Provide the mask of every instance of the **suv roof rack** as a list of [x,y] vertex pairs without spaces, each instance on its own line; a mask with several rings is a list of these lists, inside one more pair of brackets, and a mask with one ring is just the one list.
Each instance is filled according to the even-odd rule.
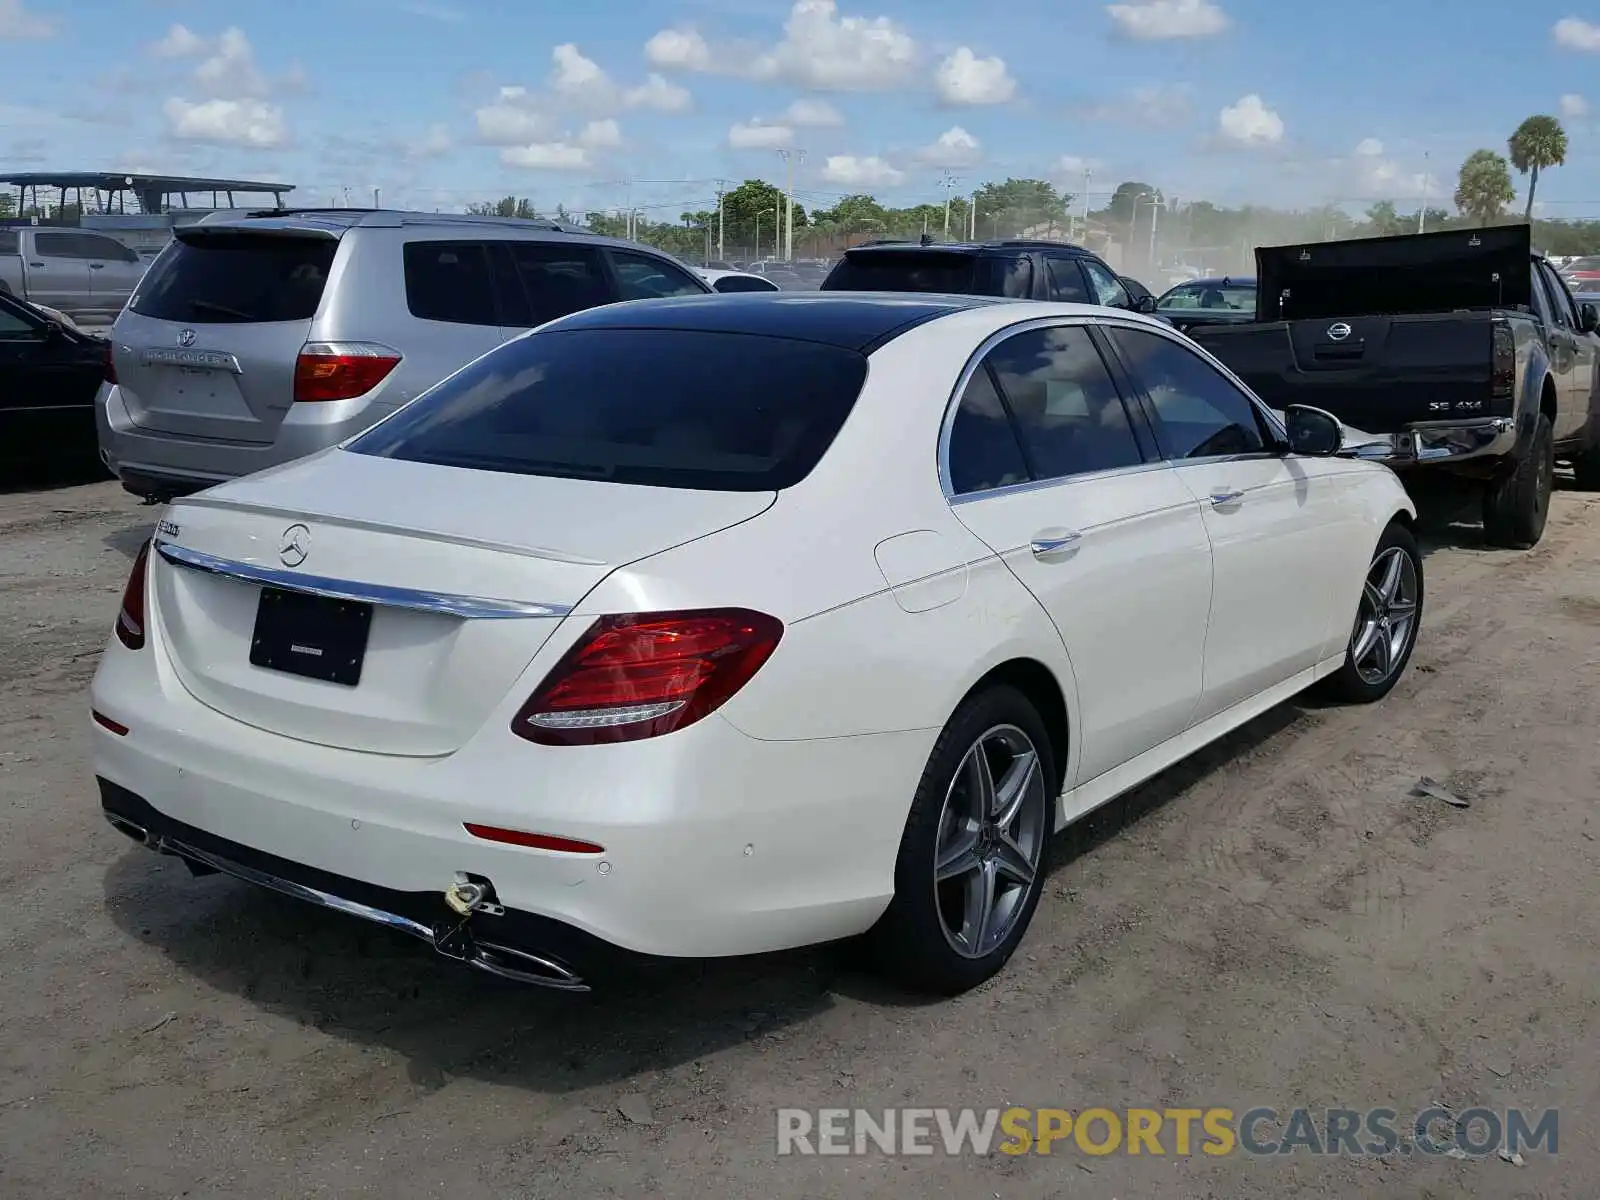
[[342,219],[352,226],[367,224],[432,224],[509,226],[516,228],[533,228],[557,232],[580,233],[592,232],[580,227],[541,217],[505,217],[489,215],[442,213],[397,209],[326,206],[300,207],[252,210],[245,214],[245,219],[266,219],[301,216],[315,216],[330,219]]
[[1084,251],[1084,246],[1074,243],[1041,238],[1010,238],[983,243],[990,246],[1012,248],[1045,248],[1074,251]]

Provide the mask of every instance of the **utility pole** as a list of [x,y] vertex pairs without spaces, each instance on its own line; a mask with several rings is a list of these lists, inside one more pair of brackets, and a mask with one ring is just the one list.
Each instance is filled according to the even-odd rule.
[[803,165],[806,151],[788,148],[776,151],[788,168],[785,223],[783,256],[784,261],[793,261],[793,232],[795,168],[797,161]]
[[941,181],[941,185],[946,191],[946,198],[944,206],[944,219],[943,238],[948,242],[950,234],[950,210],[955,186],[957,181],[951,172],[946,170]]
[[725,261],[724,243],[724,193],[725,181],[718,179],[718,206],[717,257],[719,261]]
[[1083,244],[1087,244],[1089,229],[1089,205],[1090,183],[1093,169],[1086,167],[1084,171],[1084,177],[1082,215],[1083,224],[1082,239]]
[[1150,270],[1155,270],[1157,260],[1157,222],[1161,201],[1160,193],[1158,191],[1152,198],[1152,217],[1150,234],[1149,255]]
[[1418,215],[1417,233],[1422,234],[1425,230],[1425,221],[1428,197],[1428,170],[1427,166],[1429,154],[1425,150],[1424,155],[1424,168],[1422,184],[1422,197]]
[[971,197],[969,208],[969,231],[968,235],[969,241],[977,241],[977,200],[978,194],[975,190]]
[[374,186],[373,193],[374,208],[379,210],[382,206],[380,201],[381,189]]

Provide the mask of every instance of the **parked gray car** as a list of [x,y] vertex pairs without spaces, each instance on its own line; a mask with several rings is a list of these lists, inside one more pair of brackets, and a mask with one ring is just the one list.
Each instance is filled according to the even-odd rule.
[[147,265],[136,252],[115,239],[103,234],[66,227],[0,226],[0,292],[61,312],[80,322],[110,322],[123,307],[143,276]]
[[455,370],[525,330],[571,312],[617,301],[709,292],[711,287],[684,264],[646,247],[563,228],[553,222],[398,212],[333,209],[292,211],[203,221],[178,229],[111,330],[111,364],[96,403],[101,457],[129,491],[151,500],[169,499],[336,445],[368,427]]

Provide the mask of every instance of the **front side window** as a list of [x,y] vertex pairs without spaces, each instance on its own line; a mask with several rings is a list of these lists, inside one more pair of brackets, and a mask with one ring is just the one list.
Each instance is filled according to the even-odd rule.
[[1118,278],[1098,262],[1088,259],[1083,259],[1082,266],[1096,295],[1096,302],[1100,305],[1127,309],[1131,303],[1129,295]]
[[1157,414],[1164,455],[1175,460],[1263,452],[1266,448],[1257,411],[1249,397],[1201,357],[1171,337],[1123,327],[1108,327],[1106,331],[1135,380],[1144,388]]
[[811,472],[841,428],[866,380],[867,358],[853,350],[789,338],[692,330],[617,328],[563,330],[558,327],[511,341],[452,375],[347,446],[358,453],[483,471],[714,491],[767,491],[793,486]]
[[623,301],[674,296],[704,294],[705,289],[697,284],[687,273],[658,258],[626,251],[611,251],[611,258],[618,282],[619,299]]
[[1139,465],[1144,461],[1128,412],[1108,371],[1085,326],[1058,326],[1022,332],[998,345],[987,358],[1005,402],[1015,422],[1018,438],[1035,478],[1050,479]]
[[1158,311],[1189,310],[1200,309],[1254,312],[1256,300],[1255,289],[1234,285],[1212,284],[1185,284],[1173,289],[1158,301]]
[[1091,296],[1085,284],[1083,272],[1074,258],[1051,257],[1047,262],[1051,288],[1051,298],[1056,301],[1078,303],[1096,303],[1099,299]]
[[77,237],[69,233],[47,232],[35,233],[34,242],[36,252],[43,257],[61,259],[79,259],[84,257],[80,250]]

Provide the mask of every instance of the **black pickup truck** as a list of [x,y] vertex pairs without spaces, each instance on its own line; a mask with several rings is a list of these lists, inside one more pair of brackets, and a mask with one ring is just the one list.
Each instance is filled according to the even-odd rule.
[[1372,439],[1353,452],[1387,462],[1398,471],[1446,471],[1482,484],[1485,538],[1494,545],[1527,547],[1542,536],[1557,460],[1572,463],[1579,488],[1600,489],[1600,410],[1596,402],[1600,315],[1591,304],[1577,305],[1556,271],[1532,250],[1528,226],[1514,226],[1256,249],[1258,284],[1254,323],[1193,329],[1190,335],[1277,409],[1300,403],[1325,409]]

